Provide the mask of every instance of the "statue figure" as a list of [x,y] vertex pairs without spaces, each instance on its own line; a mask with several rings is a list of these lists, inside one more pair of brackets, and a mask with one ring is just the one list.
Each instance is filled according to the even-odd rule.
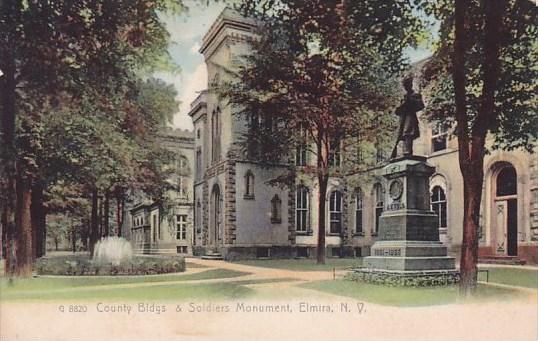
[[398,136],[390,158],[395,158],[397,153],[397,148],[399,141],[403,141],[403,155],[405,156],[413,154],[413,140],[417,139],[420,135],[418,121],[416,113],[425,107],[420,93],[415,93],[413,89],[413,77],[409,76],[404,79],[402,83],[406,93],[402,104],[396,109],[395,114],[400,117],[400,122]]

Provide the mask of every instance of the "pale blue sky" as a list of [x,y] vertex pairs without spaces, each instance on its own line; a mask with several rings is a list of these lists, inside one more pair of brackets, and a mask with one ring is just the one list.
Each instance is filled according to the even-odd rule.
[[[206,67],[202,55],[198,52],[201,42],[203,36],[220,13],[225,6],[225,3],[212,3],[208,6],[202,5],[198,2],[186,1],[189,8],[187,13],[172,17],[170,16],[162,16],[171,35],[172,43],[169,48],[169,51],[175,61],[181,68],[181,72],[177,74],[163,73],[159,73],[155,75],[169,83],[173,83],[178,93],[177,99],[181,102],[179,112],[174,115],[173,123],[174,127],[184,129],[193,130],[192,122],[188,114],[190,104],[196,97],[198,92],[207,87],[207,78]],[[406,53],[412,62],[422,59],[430,55],[429,51],[425,49],[409,49]]]

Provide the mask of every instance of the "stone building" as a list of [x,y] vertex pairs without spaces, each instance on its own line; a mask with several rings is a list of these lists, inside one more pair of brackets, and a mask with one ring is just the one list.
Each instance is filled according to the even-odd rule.
[[[256,22],[241,16],[226,8],[204,36],[200,50],[207,65],[209,88],[201,92],[191,106],[190,115],[194,123],[194,152],[195,156],[194,179],[194,254],[220,253],[225,259],[280,257],[314,257],[317,240],[317,211],[318,189],[315,183],[299,176],[290,188],[271,187],[267,182],[279,175],[287,164],[276,164],[271,167],[263,167],[242,157],[237,144],[247,128],[244,122],[233,115],[233,109],[226,105],[212,90],[215,85],[229,77],[227,70],[235,67],[240,60],[239,56],[249,53],[249,41],[255,38]],[[486,157],[484,166],[485,176],[481,223],[480,256],[516,256],[534,262],[538,261],[538,157],[522,151],[508,152],[494,151]],[[379,218],[385,207],[387,193],[385,183],[379,172],[386,163],[380,160],[378,166],[360,174],[330,178],[326,199],[326,244],[328,256],[367,256],[377,237]],[[455,255],[461,246],[463,210],[463,183],[458,163],[457,142],[447,128],[421,120],[421,138],[415,141],[415,154],[427,156],[429,163],[437,168],[431,179],[431,206],[439,215],[440,238]],[[313,161],[306,151],[298,150],[294,161],[298,168]],[[342,156],[339,152],[333,159],[333,166],[339,168]]]
[[143,195],[132,194],[123,228],[124,236],[132,242],[135,252],[151,254],[169,254],[173,253],[192,254],[193,234],[193,182],[194,168],[193,137],[192,132],[175,129],[166,129],[159,134],[159,140],[162,145],[177,154],[173,166],[173,174],[168,180],[174,189],[167,193],[169,204],[165,207],[158,203],[149,199]]

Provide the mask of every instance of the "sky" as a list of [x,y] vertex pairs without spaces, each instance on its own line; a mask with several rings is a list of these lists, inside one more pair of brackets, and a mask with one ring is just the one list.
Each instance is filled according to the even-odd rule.
[[[180,103],[179,111],[174,116],[172,125],[176,128],[192,130],[193,126],[191,119],[188,115],[190,104],[197,96],[200,91],[207,88],[207,72],[203,57],[198,51],[203,37],[225,6],[225,4],[213,2],[208,6],[197,3],[190,5],[187,0],[188,12],[175,16],[161,16],[171,35],[171,43],[169,47],[169,52],[174,60],[181,69],[180,73],[158,73],[154,75],[174,85],[178,93],[177,99]],[[430,55],[429,50],[422,49],[408,49],[406,53],[411,62],[420,60]]]

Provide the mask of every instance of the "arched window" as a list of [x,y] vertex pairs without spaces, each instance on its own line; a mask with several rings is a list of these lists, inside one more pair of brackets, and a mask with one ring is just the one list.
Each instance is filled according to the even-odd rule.
[[219,160],[220,154],[220,133],[221,129],[220,124],[220,110],[218,107],[217,110],[213,111],[212,116],[211,123],[212,147],[212,161],[215,162]]
[[447,203],[446,196],[445,192],[441,186],[434,186],[432,190],[431,197],[431,208],[438,216],[438,227],[441,229],[447,229]]
[[341,192],[337,191],[333,191],[330,195],[329,202],[329,232],[332,234],[340,234],[342,227],[342,196]]
[[251,170],[248,170],[245,175],[245,188],[244,199],[254,199],[254,175]]
[[375,218],[374,230],[372,232],[373,234],[377,234],[379,230],[380,218],[384,208],[384,191],[383,187],[380,183],[376,183],[374,186],[374,196],[375,204],[374,208]]
[[281,223],[281,208],[282,204],[281,200],[277,194],[275,194],[273,198],[271,200],[271,223]]
[[500,197],[502,196],[517,195],[517,176],[515,168],[512,166],[505,167],[498,173],[496,181],[496,196]]
[[355,233],[360,234],[364,233],[363,232],[363,194],[361,189],[359,187],[356,192],[356,199],[355,197],[356,202],[355,209]]
[[296,231],[301,232],[306,232],[310,230],[309,211],[309,188],[302,186],[297,188],[296,195]]

